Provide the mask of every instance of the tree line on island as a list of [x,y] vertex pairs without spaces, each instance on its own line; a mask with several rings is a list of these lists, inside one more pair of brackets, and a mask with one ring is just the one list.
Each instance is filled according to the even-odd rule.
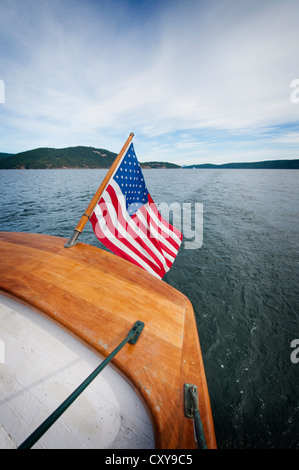
[[[116,153],[103,149],[84,146],[77,146],[60,149],[50,148],[39,148],[15,154],[3,153],[0,152],[0,169],[66,169],[70,168],[87,169],[97,168],[102,169],[110,168],[117,155]],[[291,159],[289,160],[277,160],[253,162],[216,164],[196,164],[185,166],[181,166],[173,163],[156,161],[150,162],[141,162],[140,164],[142,169],[160,169],[164,168],[171,169],[266,169],[299,169],[299,159]]]

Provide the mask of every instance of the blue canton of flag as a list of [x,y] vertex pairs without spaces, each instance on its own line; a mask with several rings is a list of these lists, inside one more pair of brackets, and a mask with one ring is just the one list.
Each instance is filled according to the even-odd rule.
[[128,150],[116,171],[113,177],[121,189],[126,201],[126,208],[130,216],[131,216],[143,205],[148,202],[148,193],[139,163],[136,156],[132,142],[128,149]]

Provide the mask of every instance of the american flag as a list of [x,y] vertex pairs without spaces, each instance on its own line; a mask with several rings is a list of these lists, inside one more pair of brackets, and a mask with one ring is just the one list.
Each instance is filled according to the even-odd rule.
[[131,143],[108,182],[89,219],[91,223],[96,236],[106,247],[117,255],[129,261],[161,279],[172,265],[178,252],[182,239],[182,234],[162,217],[150,195],[146,186],[143,175],[134,150],[133,144]]

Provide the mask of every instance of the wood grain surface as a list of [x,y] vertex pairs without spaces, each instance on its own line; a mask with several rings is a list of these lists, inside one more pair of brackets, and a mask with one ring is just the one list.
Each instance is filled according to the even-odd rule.
[[156,447],[166,449],[189,449],[195,447],[192,419],[186,418],[184,414],[184,383],[194,384],[198,387],[200,413],[203,423],[208,448],[216,448],[216,440],[204,367],[192,305],[184,295],[167,284],[128,262],[98,248],[81,243],[71,248],[64,248],[67,239],[52,236],[24,233],[0,232],[0,291],[18,299],[52,319],[102,356],[106,357],[124,339],[136,320],[144,322],[145,326],[136,345],[127,344],[113,359],[113,364],[141,396],[147,406],[153,422]]

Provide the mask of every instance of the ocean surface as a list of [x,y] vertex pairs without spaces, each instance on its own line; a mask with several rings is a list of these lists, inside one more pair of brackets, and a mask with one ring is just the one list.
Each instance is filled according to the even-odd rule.
[[[189,249],[184,240],[173,266],[163,280],[187,295],[194,307],[210,396],[218,447],[223,449],[284,448],[299,448],[299,352],[290,343],[299,337],[299,207],[299,170],[214,170],[143,170],[148,189],[156,204],[166,203],[188,208],[181,213],[183,234],[190,238],[193,229],[194,242]],[[0,175],[1,201],[0,230],[45,233],[69,238],[104,176],[108,170],[1,170]],[[91,230],[91,224],[87,223],[80,240],[103,248]],[[200,218],[195,219],[196,212],[201,206],[203,210],[202,244],[195,236],[201,231]],[[194,220],[190,229],[184,221],[190,219],[190,209]]]

